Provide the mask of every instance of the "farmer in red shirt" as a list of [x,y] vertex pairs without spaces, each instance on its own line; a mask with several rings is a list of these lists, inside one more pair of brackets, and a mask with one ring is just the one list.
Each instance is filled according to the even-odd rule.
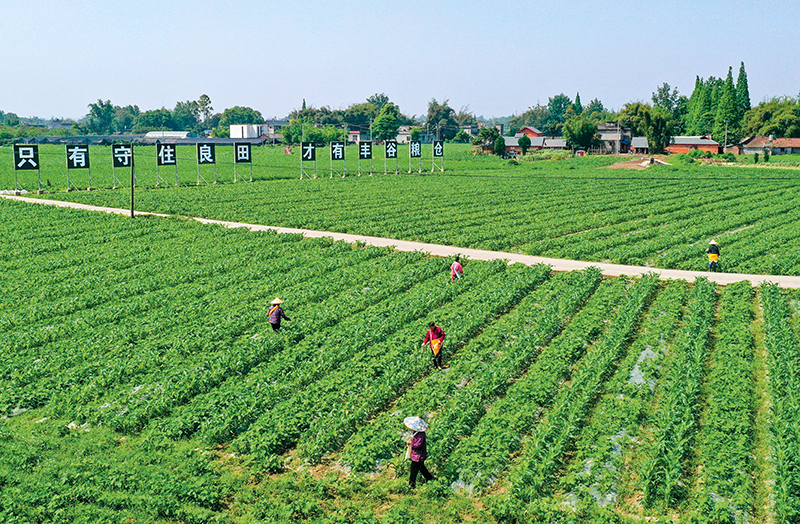
[[442,348],[445,337],[445,333],[440,327],[436,326],[434,322],[429,322],[429,329],[422,344],[422,347],[429,343],[433,354],[433,362],[435,367],[442,369]]

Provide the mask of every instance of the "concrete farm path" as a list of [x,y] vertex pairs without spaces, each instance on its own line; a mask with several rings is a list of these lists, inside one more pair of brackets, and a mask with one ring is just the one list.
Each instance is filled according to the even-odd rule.
[[[510,263],[518,262],[528,265],[543,264],[550,265],[554,271],[568,271],[585,269],[592,266],[600,268],[605,276],[639,276],[649,273],[656,273],[662,280],[673,279],[682,279],[690,282],[700,277],[705,277],[718,284],[723,285],[741,281],[748,281],[755,286],[769,281],[785,288],[800,288],[800,276],[742,274],[738,273],[712,273],[700,271],[677,270],[550,258],[514,253],[465,248],[418,242],[351,234],[261,225],[215,220],[193,217],[186,217],[205,224],[213,224],[231,228],[246,228],[252,231],[263,231],[272,230],[282,233],[301,234],[306,237],[328,237],[350,243],[363,243],[369,245],[383,247],[392,247],[399,251],[421,251],[435,256],[448,257],[459,255],[471,260],[506,260]],[[95,206],[70,202],[41,199],[10,195],[0,195],[4,198],[18,201],[124,215],[130,215],[130,210]],[[158,213],[136,212],[136,214],[168,217],[173,216]]]

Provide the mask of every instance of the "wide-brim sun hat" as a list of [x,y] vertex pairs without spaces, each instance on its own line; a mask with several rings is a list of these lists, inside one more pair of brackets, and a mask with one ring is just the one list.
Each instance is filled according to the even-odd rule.
[[279,298],[277,297],[270,303],[274,305],[279,305],[283,303],[283,301]]
[[404,425],[410,429],[414,431],[418,431],[425,432],[428,428],[428,424],[418,416],[409,416],[404,419]]
[[717,243],[715,240],[711,240],[709,243],[709,244],[714,245],[718,244]]

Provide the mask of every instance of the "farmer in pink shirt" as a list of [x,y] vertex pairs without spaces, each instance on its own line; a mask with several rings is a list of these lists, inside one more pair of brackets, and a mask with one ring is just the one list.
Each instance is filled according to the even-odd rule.
[[454,261],[450,268],[451,270],[451,281],[462,278],[463,274],[463,268],[460,262],[460,258],[457,256]]
[[424,463],[427,456],[426,431],[428,427],[427,423],[419,417],[412,416],[404,418],[404,425],[415,432],[411,440],[406,442],[410,449],[410,457],[411,463],[409,484],[412,489],[416,487],[416,479],[418,474],[421,473],[427,482],[434,479],[426,467]]

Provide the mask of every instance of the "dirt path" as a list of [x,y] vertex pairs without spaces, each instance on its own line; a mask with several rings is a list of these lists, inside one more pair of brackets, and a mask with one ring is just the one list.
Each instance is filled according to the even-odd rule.
[[[605,276],[639,276],[649,273],[657,273],[661,279],[683,279],[691,282],[700,277],[705,277],[721,285],[747,280],[756,286],[764,282],[773,282],[784,288],[800,288],[800,276],[761,275],[730,273],[711,273],[699,271],[675,270],[550,258],[513,253],[465,248],[360,235],[260,225],[206,219],[193,217],[188,217],[205,224],[214,224],[232,228],[242,227],[254,231],[274,230],[280,233],[288,233],[301,234],[307,237],[327,237],[351,243],[362,243],[373,246],[392,247],[400,251],[422,251],[436,256],[447,257],[458,255],[474,260],[506,260],[510,263],[520,262],[527,265],[544,264],[550,265],[554,271],[567,271],[580,270],[590,267],[599,267]],[[9,195],[0,195],[0,197],[12,200],[130,216],[130,210],[93,206],[71,202],[57,201]],[[137,212],[138,215],[170,216],[165,214]]]

